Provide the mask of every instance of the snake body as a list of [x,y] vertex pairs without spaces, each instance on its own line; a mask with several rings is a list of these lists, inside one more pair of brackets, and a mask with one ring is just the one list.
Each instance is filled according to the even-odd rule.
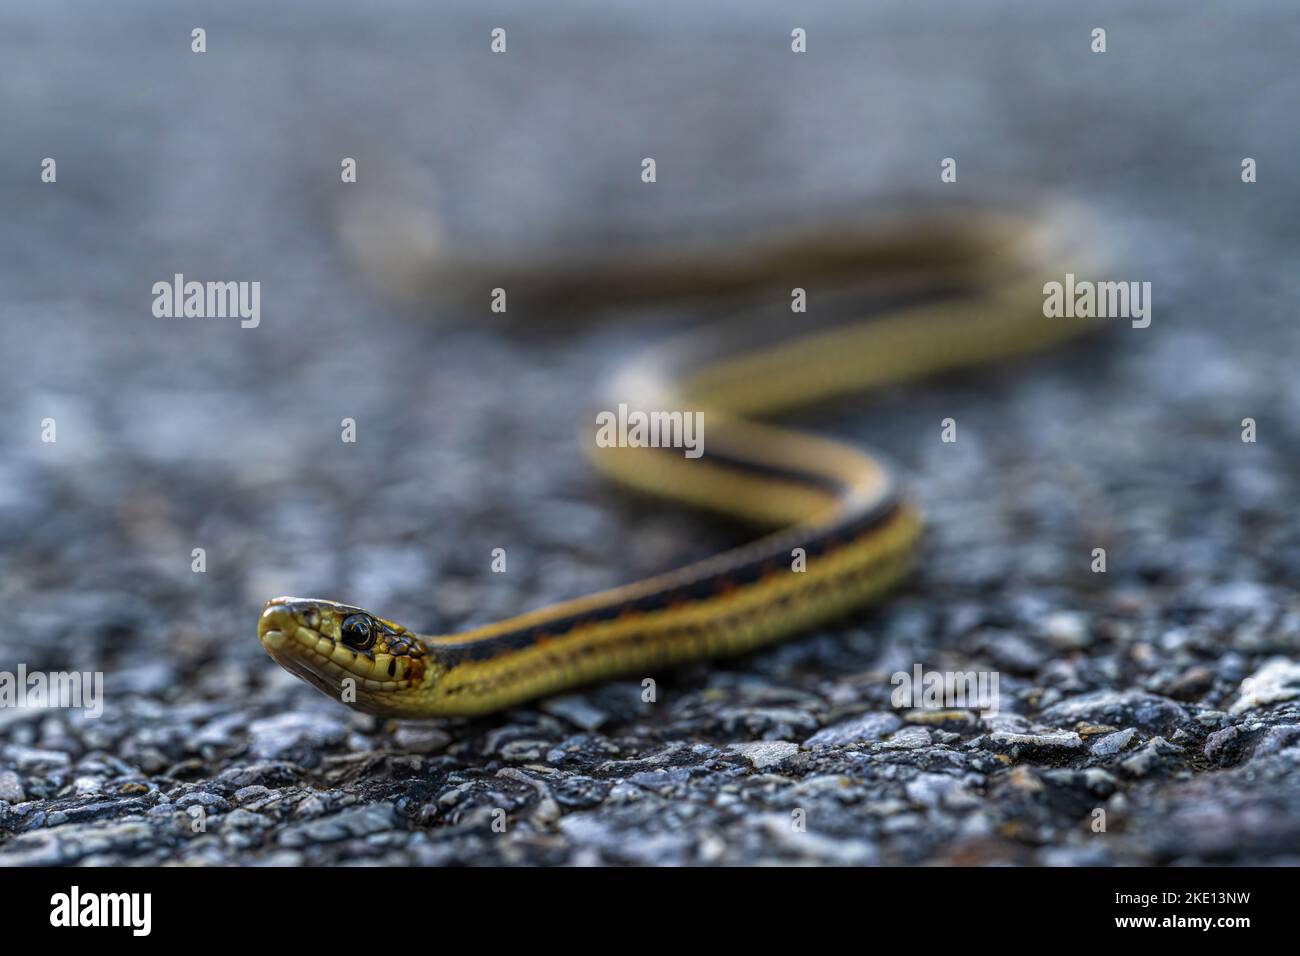
[[[1044,317],[1042,284],[1068,271],[1082,273],[1098,265],[1086,218],[1075,209],[1054,205],[1019,214],[966,209],[939,212],[915,208],[860,223],[753,234],[727,243],[687,243],[637,256],[599,251],[523,263],[440,261],[425,271],[434,281],[516,289],[560,309],[659,297],[701,298],[758,293],[779,304],[742,313],[743,322],[691,332],[632,360],[598,395],[595,408],[698,412],[707,425],[703,456],[692,460],[675,447],[603,447],[596,442],[595,413],[582,422],[583,445],[597,468],[627,487],[736,517],[770,529],[756,541],[666,574],[449,636],[423,636],[357,606],[322,600],[281,597],[268,602],[259,621],[259,638],[272,659],[329,695],[362,711],[400,718],[482,714],[585,683],[621,675],[643,676],[681,661],[742,653],[838,617],[879,597],[904,577],[915,558],[921,527],[919,508],[905,497],[895,472],[880,458],[840,443],[756,419],[859,390],[1035,350],[1084,330],[1088,321]],[[810,298],[806,314],[790,311],[792,286],[804,287]]]

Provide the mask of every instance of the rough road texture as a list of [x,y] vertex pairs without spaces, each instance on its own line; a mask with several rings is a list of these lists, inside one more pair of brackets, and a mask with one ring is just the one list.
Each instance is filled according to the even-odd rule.
[[[793,15],[783,4],[728,3],[707,19],[693,5],[565,4],[567,12],[429,13],[419,4],[381,24],[344,4],[302,20],[252,4],[219,4],[200,16],[165,3],[119,12],[45,4],[0,12],[0,302],[5,362],[0,401],[0,669],[103,670],[105,714],[0,708],[0,863],[460,863],[1015,862],[1061,864],[1300,861],[1300,524],[1296,519],[1300,402],[1295,156],[1300,154],[1295,4],[1242,2],[1211,19],[1174,2],[1043,13],[1038,4],[832,4]],[[273,667],[255,641],[255,616],[266,597],[289,592],[349,599],[423,629],[453,629],[657,571],[736,542],[743,532],[621,496],[585,469],[572,425],[590,380],[667,323],[703,320],[674,311],[578,325],[561,316],[488,317],[397,309],[365,284],[337,236],[351,205],[392,199],[439,208],[453,234],[526,243],[560,235],[628,237],[855,197],[940,189],[967,196],[1061,191],[1093,206],[1124,256],[1117,276],[1154,283],[1153,326],[1114,330],[1060,354],[908,388],[809,418],[821,430],[882,448],[901,463],[932,521],[921,572],[881,609],[750,658],[659,675],[657,703],[642,703],[640,682],[616,683],[484,721],[398,725],[351,714]],[[262,325],[152,317],[150,286],[175,274],[262,282]],[[888,677],[914,666],[999,672],[1002,715],[895,710]],[[508,55],[487,54],[488,30],[508,27]],[[340,157],[359,159],[360,183],[339,184]],[[959,183],[938,184],[939,159],[958,158]],[[1106,26],[1110,52],[1088,53],[1088,31]],[[658,158],[659,184],[639,183],[642,156]],[[808,29],[809,53],[788,53],[791,27]],[[487,573],[493,547],[508,549],[509,573]],[[188,52],[194,25],[208,29],[208,54]],[[44,156],[58,159],[58,183],[38,182]],[[358,421],[357,445],[338,441],[342,417]],[[1243,156],[1258,160],[1259,183],[1239,181]],[[960,423],[955,446],[937,440],[946,416]],[[1258,443],[1240,441],[1245,417],[1258,421]],[[1095,547],[1107,549],[1107,573],[1089,570]],[[57,421],[57,443],[39,441],[44,418]],[[206,549],[207,573],[190,571],[196,547]]]

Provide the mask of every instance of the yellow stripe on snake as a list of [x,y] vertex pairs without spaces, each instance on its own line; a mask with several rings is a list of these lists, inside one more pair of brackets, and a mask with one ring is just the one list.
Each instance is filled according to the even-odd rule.
[[[1044,317],[1043,285],[1067,272],[1084,273],[1099,266],[1086,219],[1077,209],[1051,205],[1020,214],[960,208],[944,212],[916,208],[859,223],[759,232],[722,241],[688,242],[625,253],[603,250],[524,261],[438,260],[421,278],[433,287],[449,284],[522,293],[558,311],[668,298],[716,304],[729,297],[765,294],[768,306],[740,313],[744,320],[674,338],[616,372],[582,424],[581,443],[598,469],[625,486],[752,522],[768,532],[750,544],[648,580],[560,603],[462,633],[427,637],[356,606],[316,599],[274,598],[261,613],[258,637],[273,659],[329,696],[372,714],[409,718],[486,713],[575,686],[621,675],[643,676],[681,661],[741,653],[827,622],[880,597],[906,574],[916,554],[922,520],[882,459],[844,444],[755,419],[852,392],[1036,350],[1085,330],[1088,320]],[[598,442],[598,413],[624,407],[636,411],[698,413],[704,426],[701,456],[688,458],[681,448]],[[794,288],[808,290],[807,311],[791,310]]]

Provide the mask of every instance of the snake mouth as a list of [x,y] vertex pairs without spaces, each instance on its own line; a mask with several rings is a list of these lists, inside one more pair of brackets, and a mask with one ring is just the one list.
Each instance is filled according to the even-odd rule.
[[259,639],[268,652],[275,656],[275,652],[283,648],[288,640],[296,636],[297,624],[292,613],[284,603],[278,603],[284,599],[275,599],[267,605],[260,616],[258,630]]
[[[337,698],[341,695],[343,672],[336,676],[329,673],[332,661],[316,648],[322,636],[310,628],[299,625],[292,612],[280,599],[274,599],[264,610],[259,619],[258,634],[261,644],[271,658],[283,668],[329,696]],[[336,671],[343,670],[333,665]]]

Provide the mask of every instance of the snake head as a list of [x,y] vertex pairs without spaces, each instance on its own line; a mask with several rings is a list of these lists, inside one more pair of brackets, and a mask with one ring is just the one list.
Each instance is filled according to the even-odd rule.
[[258,630],[262,646],[277,663],[329,696],[364,712],[391,713],[394,704],[425,678],[428,652],[423,641],[396,623],[378,617],[358,607],[323,600],[279,597],[270,600],[261,613]]

